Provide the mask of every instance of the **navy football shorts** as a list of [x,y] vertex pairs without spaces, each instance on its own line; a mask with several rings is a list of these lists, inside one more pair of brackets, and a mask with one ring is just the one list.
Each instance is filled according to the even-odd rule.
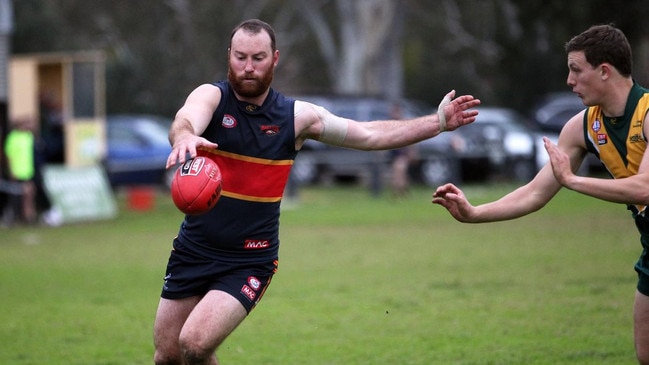
[[252,258],[240,255],[219,254],[218,256],[211,253],[209,257],[203,254],[197,254],[175,239],[174,246],[170,256],[164,281],[161,297],[167,299],[178,299],[196,296],[202,296],[211,290],[220,290],[228,293],[240,301],[249,313],[261,299],[277,269],[278,259],[268,259]]
[[646,296],[649,296],[649,276],[648,276],[642,272],[638,272],[638,278],[637,289],[638,291]]

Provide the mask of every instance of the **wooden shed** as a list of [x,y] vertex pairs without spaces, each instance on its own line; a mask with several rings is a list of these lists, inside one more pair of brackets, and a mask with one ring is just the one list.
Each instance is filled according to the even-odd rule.
[[105,127],[105,55],[99,51],[86,52],[27,54],[11,56],[8,66],[8,115],[10,123],[14,119],[27,117],[37,121],[37,130],[54,152],[60,143],[60,153],[51,153],[46,163],[55,164],[59,163],[70,167],[94,165],[104,157],[106,148]]

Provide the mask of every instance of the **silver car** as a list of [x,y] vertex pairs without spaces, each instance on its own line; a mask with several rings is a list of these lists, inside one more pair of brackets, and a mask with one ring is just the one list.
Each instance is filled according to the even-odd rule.
[[420,157],[420,173],[425,184],[434,186],[447,182],[457,183],[468,180],[475,181],[482,181],[492,178],[499,178],[518,181],[527,181],[533,177],[536,172],[536,144],[534,132],[529,121],[524,116],[509,108],[481,106],[477,108],[479,114],[475,122],[451,132],[446,132],[417,144]]

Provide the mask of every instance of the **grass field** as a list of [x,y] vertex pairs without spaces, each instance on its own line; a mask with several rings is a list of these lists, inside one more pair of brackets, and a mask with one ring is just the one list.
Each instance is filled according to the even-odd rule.
[[[636,277],[632,267],[640,251],[639,237],[625,207],[598,201],[565,190],[541,212],[515,221],[478,225],[457,224],[441,207],[430,204],[431,189],[415,188],[408,198],[396,201],[386,196],[374,200],[363,188],[304,188],[297,205],[282,212],[280,269],[262,302],[217,352],[223,365],[445,364],[634,364],[631,311]],[[120,216],[114,220],[57,227],[0,229],[0,364],[120,365],[152,363],[152,324],[170,245],[181,218],[166,195],[159,195],[153,212],[129,211],[120,195]],[[513,187],[507,186],[469,186],[465,191],[474,203],[494,199]]]

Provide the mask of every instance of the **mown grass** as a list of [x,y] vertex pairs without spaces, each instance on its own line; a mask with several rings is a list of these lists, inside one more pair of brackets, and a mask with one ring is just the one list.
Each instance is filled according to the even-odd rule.
[[[468,364],[634,364],[631,317],[635,278],[632,267],[640,251],[638,235],[624,207],[591,199],[569,191],[562,192],[542,211],[515,221],[478,225],[457,224],[443,209],[430,203],[431,189],[415,188],[406,199],[372,198],[366,190],[356,187],[303,188],[298,204],[282,212],[280,269],[262,302],[217,352],[222,364]],[[129,211],[120,195],[120,215],[116,220],[48,228],[15,228],[0,230],[0,292],[0,364],[151,364],[151,329],[170,245],[181,218],[166,195],[159,194],[155,209],[146,213]],[[513,186],[467,186],[466,194],[476,203],[497,198]]]

